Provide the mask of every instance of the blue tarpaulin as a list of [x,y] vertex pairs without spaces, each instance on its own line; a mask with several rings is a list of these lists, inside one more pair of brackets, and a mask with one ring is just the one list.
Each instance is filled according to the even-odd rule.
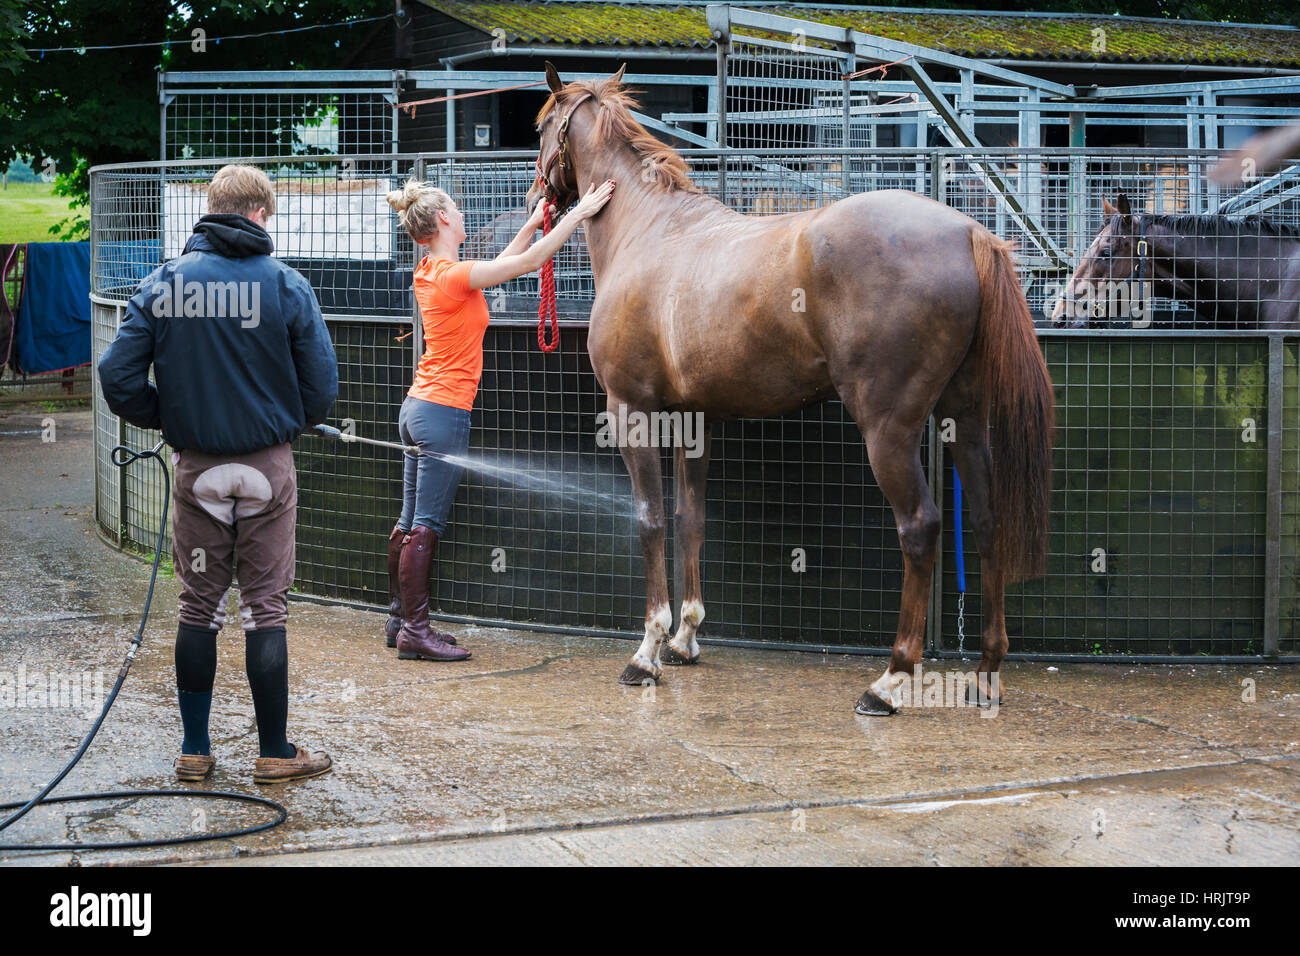
[[23,287],[14,338],[17,367],[25,374],[52,372],[88,364],[91,358],[90,242],[64,243],[27,243]]
[[141,281],[161,265],[163,261],[161,240],[142,240],[101,241],[99,256],[99,287],[103,290],[126,291],[132,294]]

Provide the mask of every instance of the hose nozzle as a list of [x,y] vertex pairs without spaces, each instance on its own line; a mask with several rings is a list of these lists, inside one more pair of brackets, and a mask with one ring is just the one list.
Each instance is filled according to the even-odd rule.
[[419,446],[384,441],[363,437],[355,434],[350,431],[346,432],[326,424],[317,424],[311,429],[317,436],[339,440],[348,443],[358,443],[397,450],[412,454],[420,454]]

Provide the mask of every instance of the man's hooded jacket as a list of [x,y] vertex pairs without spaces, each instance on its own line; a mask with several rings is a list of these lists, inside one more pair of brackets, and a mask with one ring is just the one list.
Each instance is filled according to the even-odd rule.
[[[111,411],[140,428],[160,429],[169,446],[215,454],[243,454],[285,442],[326,419],[337,397],[337,360],[313,290],[301,275],[271,256],[273,245],[267,232],[251,220],[236,214],[210,214],[198,220],[181,256],[165,264],[144,280],[131,298],[117,336],[97,365],[102,392]],[[147,377],[152,364],[156,386]]]

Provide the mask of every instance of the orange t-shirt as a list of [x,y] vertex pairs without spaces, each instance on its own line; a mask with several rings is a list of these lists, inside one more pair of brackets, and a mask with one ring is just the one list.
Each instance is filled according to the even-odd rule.
[[414,273],[414,293],[422,315],[425,349],[408,394],[416,398],[471,411],[481,378],[483,363],[482,340],[490,318],[483,291],[471,289],[469,282],[470,261],[453,262],[447,259],[430,259],[427,255],[417,266]]

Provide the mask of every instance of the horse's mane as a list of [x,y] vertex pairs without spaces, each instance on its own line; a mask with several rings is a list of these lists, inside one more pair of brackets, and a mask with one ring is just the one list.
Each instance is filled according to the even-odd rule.
[[539,127],[553,109],[583,92],[590,93],[597,106],[596,137],[601,144],[623,142],[632,146],[643,158],[649,160],[649,168],[654,172],[654,183],[664,189],[701,193],[702,189],[691,180],[687,164],[675,149],[652,135],[631,115],[631,109],[639,104],[619,81],[612,77],[601,80],[574,81],[567,84],[557,93],[550,96],[537,115],[536,123]]
[[1210,214],[1142,214],[1141,218],[1148,224],[1165,228],[1180,235],[1200,237],[1207,236],[1239,236],[1252,237],[1267,236],[1287,239],[1300,240],[1300,228],[1276,222],[1257,215],[1238,217]]

